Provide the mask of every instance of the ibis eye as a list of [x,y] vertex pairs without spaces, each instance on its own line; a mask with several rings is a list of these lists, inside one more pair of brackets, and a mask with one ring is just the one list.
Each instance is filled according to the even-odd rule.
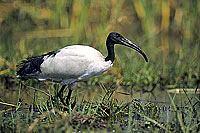
[[120,37],[121,39],[121,35],[117,33],[116,36],[118,39]]

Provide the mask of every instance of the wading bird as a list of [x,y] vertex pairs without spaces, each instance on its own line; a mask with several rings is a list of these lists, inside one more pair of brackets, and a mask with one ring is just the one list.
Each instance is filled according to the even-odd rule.
[[[146,62],[149,62],[144,52],[135,44],[118,33],[112,31],[108,36],[106,42],[107,49],[108,53],[107,57],[104,57],[100,52],[93,48],[88,46],[80,45],[76,45],[68,46],[58,50],[56,50],[40,56],[31,57],[24,60],[17,66],[17,77],[22,79],[35,78],[39,80],[45,81],[45,80],[59,83],[63,84],[58,94],[58,96],[63,104],[66,106],[69,105],[69,102],[72,91],[76,82],[84,81],[88,79],[93,76],[101,74],[106,71],[111,67],[113,63],[115,58],[114,45],[119,44],[129,47],[135,50],[141,54],[144,58]],[[67,84],[69,91],[67,97],[65,102],[62,94],[65,88]]]

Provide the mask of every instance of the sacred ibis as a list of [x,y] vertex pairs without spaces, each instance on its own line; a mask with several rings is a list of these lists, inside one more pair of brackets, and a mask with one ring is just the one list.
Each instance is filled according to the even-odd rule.
[[[89,46],[79,45],[74,45],[65,47],[61,49],[57,50],[38,56],[28,58],[20,63],[17,67],[17,77],[22,79],[35,78],[39,80],[45,81],[45,80],[59,83],[63,84],[58,94],[61,101],[65,106],[69,104],[70,97],[73,89],[76,82],[84,81],[93,76],[101,74],[109,69],[112,65],[115,58],[114,45],[119,44],[129,47],[139,52],[144,58],[147,63],[148,59],[144,52],[135,44],[118,33],[112,31],[108,36],[106,42],[107,49],[108,53],[107,57],[105,57],[97,50]],[[65,103],[63,96],[63,91],[67,84],[69,90],[67,98]]]

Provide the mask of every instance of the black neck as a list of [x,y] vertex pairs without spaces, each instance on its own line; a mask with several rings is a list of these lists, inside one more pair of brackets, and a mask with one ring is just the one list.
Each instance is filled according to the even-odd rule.
[[108,53],[108,55],[105,59],[105,61],[107,61],[111,60],[113,62],[115,58],[114,48],[114,44],[112,44],[112,43],[109,38],[108,38],[106,42],[107,49]]

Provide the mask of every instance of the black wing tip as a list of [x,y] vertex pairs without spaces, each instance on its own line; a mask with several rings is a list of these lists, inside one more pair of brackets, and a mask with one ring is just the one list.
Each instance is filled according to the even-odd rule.
[[17,74],[17,78],[21,78],[32,75],[37,74],[39,72],[41,72],[40,67],[40,65],[43,63],[44,59],[43,61],[43,56],[36,56],[34,57],[29,57],[24,60],[22,60],[17,66],[16,64],[17,69],[16,76]]
[[27,63],[32,62],[30,61],[36,57],[29,57],[23,60],[18,64],[16,66],[17,70],[16,68],[17,74],[18,77],[24,76],[22,73],[22,72],[25,68]]
[[18,64],[16,66],[17,70],[16,68],[16,74],[17,76],[15,77],[20,78],[22,77],[20,76],[23,76],[22,72],[24,68],[26,63],[28,62],[29,58],[28,58],[24,60],[23,60]]

